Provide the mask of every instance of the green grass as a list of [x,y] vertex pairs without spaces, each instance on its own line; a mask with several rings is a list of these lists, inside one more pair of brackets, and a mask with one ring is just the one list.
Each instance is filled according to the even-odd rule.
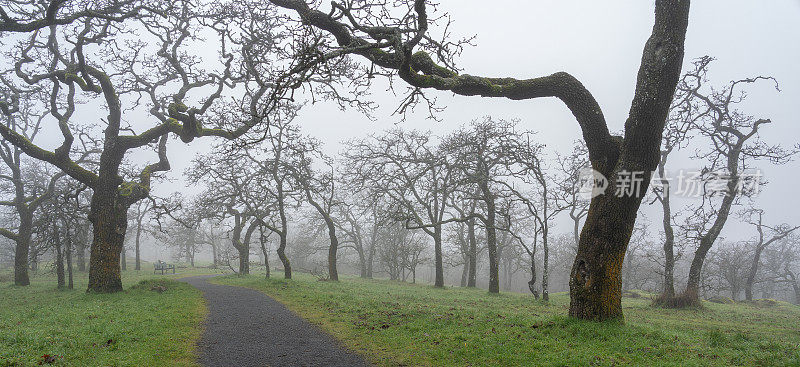
[[[89,294],[85,293],[87,281],[85,273],[76,273],[75,290],[56,290],[52,275],[33,277],[31,286],[21,288],[0,282],[0,366],[33,366],[45,361],[43,355],[55,356],[53,365],[68,366],[195,366],[194,346],[202,331],[200,325],[206,312],[201,293],[187,284],[178,282],[173,278],[209,271],[202,269],[178,269],[182,274],[163,276],[152,274],[152,265],[148,264],[140,272],[128,271],[123,273],[124,292],[112,294]],[[156,284],[168,288],[162,293],[151,290]]]
[[649,299],[624,299],[625,323],[598,323],[567,319],[568,294],[554,294],[549,304],[536,301],[528,295],[514,294],[489,295],[485,290],[452,288],[444,289],[386,281],[345,278],[339,282],[323,282],[299,273],[294,280],[265,280],[259,276],[215,278],[214,282],[248,287],[263,291],[335,336],[351,349],[363,354],[377,365],[480,366],[484,365],[613,366],[619,365],[714,366],[800,366],[800,307],[781,302],[771,307],[739,304],[729,305],[707,303],[703,309],[669,310],[650,307]]

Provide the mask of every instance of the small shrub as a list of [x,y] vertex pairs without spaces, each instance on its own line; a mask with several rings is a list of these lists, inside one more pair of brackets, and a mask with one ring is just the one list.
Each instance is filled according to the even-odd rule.
[[682,294],[674,296],[669,296],[662,294],[657,297],[653,299],[653,306],[667,308],[675,309],[680,308],[702,308],[701,302],[695,297],[690,296],[686,294]]
[[747,300],[738,302],[740,303],[745,304],[755,307],[760,308],[768,308],[778,306],[779,302],[773,299],[755,299],[757,300],[745,301]]
[[732,304],[736,302],[730,298],[726,297],[719,296],[715,296],[708,299],[706,300],[713,303],[724,304]]
[[162,279],[149,279],[147,280],[142,280],[137,284],[131,287],[132,290],[138,289],[142,289],[146,290],[155,291],[159,293],[163,293],[169,289],[173,282],[173,281]]

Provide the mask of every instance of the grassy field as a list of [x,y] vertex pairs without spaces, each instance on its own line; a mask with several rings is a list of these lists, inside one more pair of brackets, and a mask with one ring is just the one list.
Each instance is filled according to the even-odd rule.
[[[7,283],[0,283],[0,366],[33,366],[38,364],[63,366],[195,366],[194,345],[201,332],[200,325],[205,313],[205,307],[200,292],[188,285],[172,279],[191,274],[208,273],[205,269],[178,269],[182,274],[163,276],[152,274],[152,265],[145,263],[141,272],[129,271],[123,273],[124,292],[113,294],[89,294],[85,292],[87,281],[85,273],[76,273],[75,290],[56,290],[56,284],[52,274],[34,277],[30,287],[16,287]],[[161,285],[167,289],[161,293],[150,289]]]
[[216,278],[214,282],[254,288],[274,297],[302,316],[317,324],[378,365],[428,365],[471,366],[494,365],[610,366],[623,365],[704,366],[800,366],[800,307],[784,303],[742,304],[731,305],[706,303],[704,309],[670,310],[651,308],[649,299],[624,298],[623,304],[626,320],[624,324],[586,322],[566,318],[568,294],[555,294],[549,304],[538,302],[528,295],[514,294],[489,295],[485,290],[451,288],[443,289],[385,281],[345,278],[339,283],[318,281],[310,276],[298,274],[294,280],[267,280],[257,276]]

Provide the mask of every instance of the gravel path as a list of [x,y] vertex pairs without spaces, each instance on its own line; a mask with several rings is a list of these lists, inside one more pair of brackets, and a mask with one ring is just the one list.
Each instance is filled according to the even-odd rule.
[[196,276],[181,279],[202,291],[207,302],[209,314],[205,322],[205,331],[198,345],[200,365],[208,366],[369,366],[361,357],[344,349],[334,338],[287,309],[280,303],[260,292],[245,288],[207,283],[207,278],[213,276]]

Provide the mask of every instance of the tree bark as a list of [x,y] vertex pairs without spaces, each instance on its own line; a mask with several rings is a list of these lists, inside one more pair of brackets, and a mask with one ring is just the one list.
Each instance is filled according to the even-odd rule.
[[434,286],[440,288],[444,287],[443,263],[442,248],[442,229],[440,223],[434,226],[433,236],[434,242],[435,277]]
[[482,190],[484,191],[484,200],[487,206],[486,221],[486,225],[487,245],[489,261],[489,282],[488,289],[490,293],[499,293],[499,271],[498,254],[496,234],[496,230],[495,226],[496,222],[495,202],[494,197],[489,190],[489,189],[485,182],[482,186]]
[[[727,185],[728,194],[723,199],[716,218],[712,226],[706,234],[701,237],[699,246],[696,251],[690,267],[685,296],[696,303],[699,299],[699,285],[704,261],[710,249],[723,229],[728,217],[736,196],[736,190],[738,179],[736,178],[737,170],[735,169],[730,171],[731,177]],[[738,153],[733,161],[733,165],[738,165]]]
[[127,269],[127,250],[125,246],[123,246],[121,252],[120,257],[121,265],[121,269],[122,271],[126,271]]
[[337,259],[337,255],[339,243],[336,231],[336,227],[335,223],[328,212],[313,198],[310,188],[306,187],[305,189],[307,198],[309,202],[318,212],[322,216],[327,227],[329,236],[328,261],[328,266],[329,280],[338,281]]
[[135,241],[135,270],[141,270],[141,263],[140,244],[142,228],[142,222],[140,218],[137,218],[137,227]]
[[76,247],[77,263],[78,271],[81,272],[85,272],[86,270],[86,263],[85,259],[86,249],[86,243],[82,241],[78,243],[80,245]]
[[241,275],[245,275],[249,274],[249,249],[238,249],[239,255],[239,274]]
[[91,248],[89,267],[89,278],[88,291],[103,293],[108,293],[122,291],[120,267],[120,257],[127,225],[127,213],[128,207],[122,204],[117,192],[118,184],[115,179],[101,178],[101,181],[113,181],[100,183],[94,190],[91,201],[90,214],[90,221],[93,225],[93,240]]
[[264,234],[264,229],[262,228],[258,231],[260,231],[260,244],[262,252],[264,258],[265,274],[265,278],[268,279],[270,278],[270,269],[268,251],[266,245],[266,238]]
[[665,256],[664,275],[664,283],[663,296],[668,299],[674,298],[675,294],[674,283],[674,267],[675,263],[674,252],[674,242],[675,238],[671,220],[670,189],[669,180],[665,178],[665,168],[663,163],[660,163],[658,169],[663,189],[662,197],[660,199],[662,206],[663,215],[662,219],[662,223],[665,235],[665,240],[663,246]]
[[58,226],[55,223],[53,226],[53,237],[54,245],[56,253],[56,259],[55,263],[56,267],[57,283],[57,288],[61,289],[65,288],[66,284],[65,278],[64,257],[60,234]]
[[539,300],[539,293],[535,286],[537,275],[535,260],[534,255],[533,253],[530,254],[531,268],[531,278],[528,283],[529,290],[533,294],[535,299]]
[[475,231],[475,220],[476,219],[472,218],[467,222],[468,230],[469,252],[468,257],[469,255],[468,263],[469,261],[469,271],[467,283],[467,287],[476,287],[476,277],[477,255],[477,243]]
[[277,254],[284,268],[284,279],[291,279],[292,275],[292,271],[290,262],[288,258],[285,253],[286,243],[287,245],[287,239],[285,234],[281,233],[279,236],[280,241],[277,250]]
[[73,241],[71,235],[70,237],[69,228],[66,228],[66,247],[65,251],[66,259],[66,267],[68,279],[68,283],[67,288],[71,290],[74,289],[73,266],[72,261]]
[[14,280],[14,284],[18,286],[26,286],[30,285],[29,272],[28,274],[29,264],[28,260],[30,252],[30,247],[32,232],[32,213],[27,210],[21,210],[17,209],[20,217],[20,223],[15,241],[15,257]]

